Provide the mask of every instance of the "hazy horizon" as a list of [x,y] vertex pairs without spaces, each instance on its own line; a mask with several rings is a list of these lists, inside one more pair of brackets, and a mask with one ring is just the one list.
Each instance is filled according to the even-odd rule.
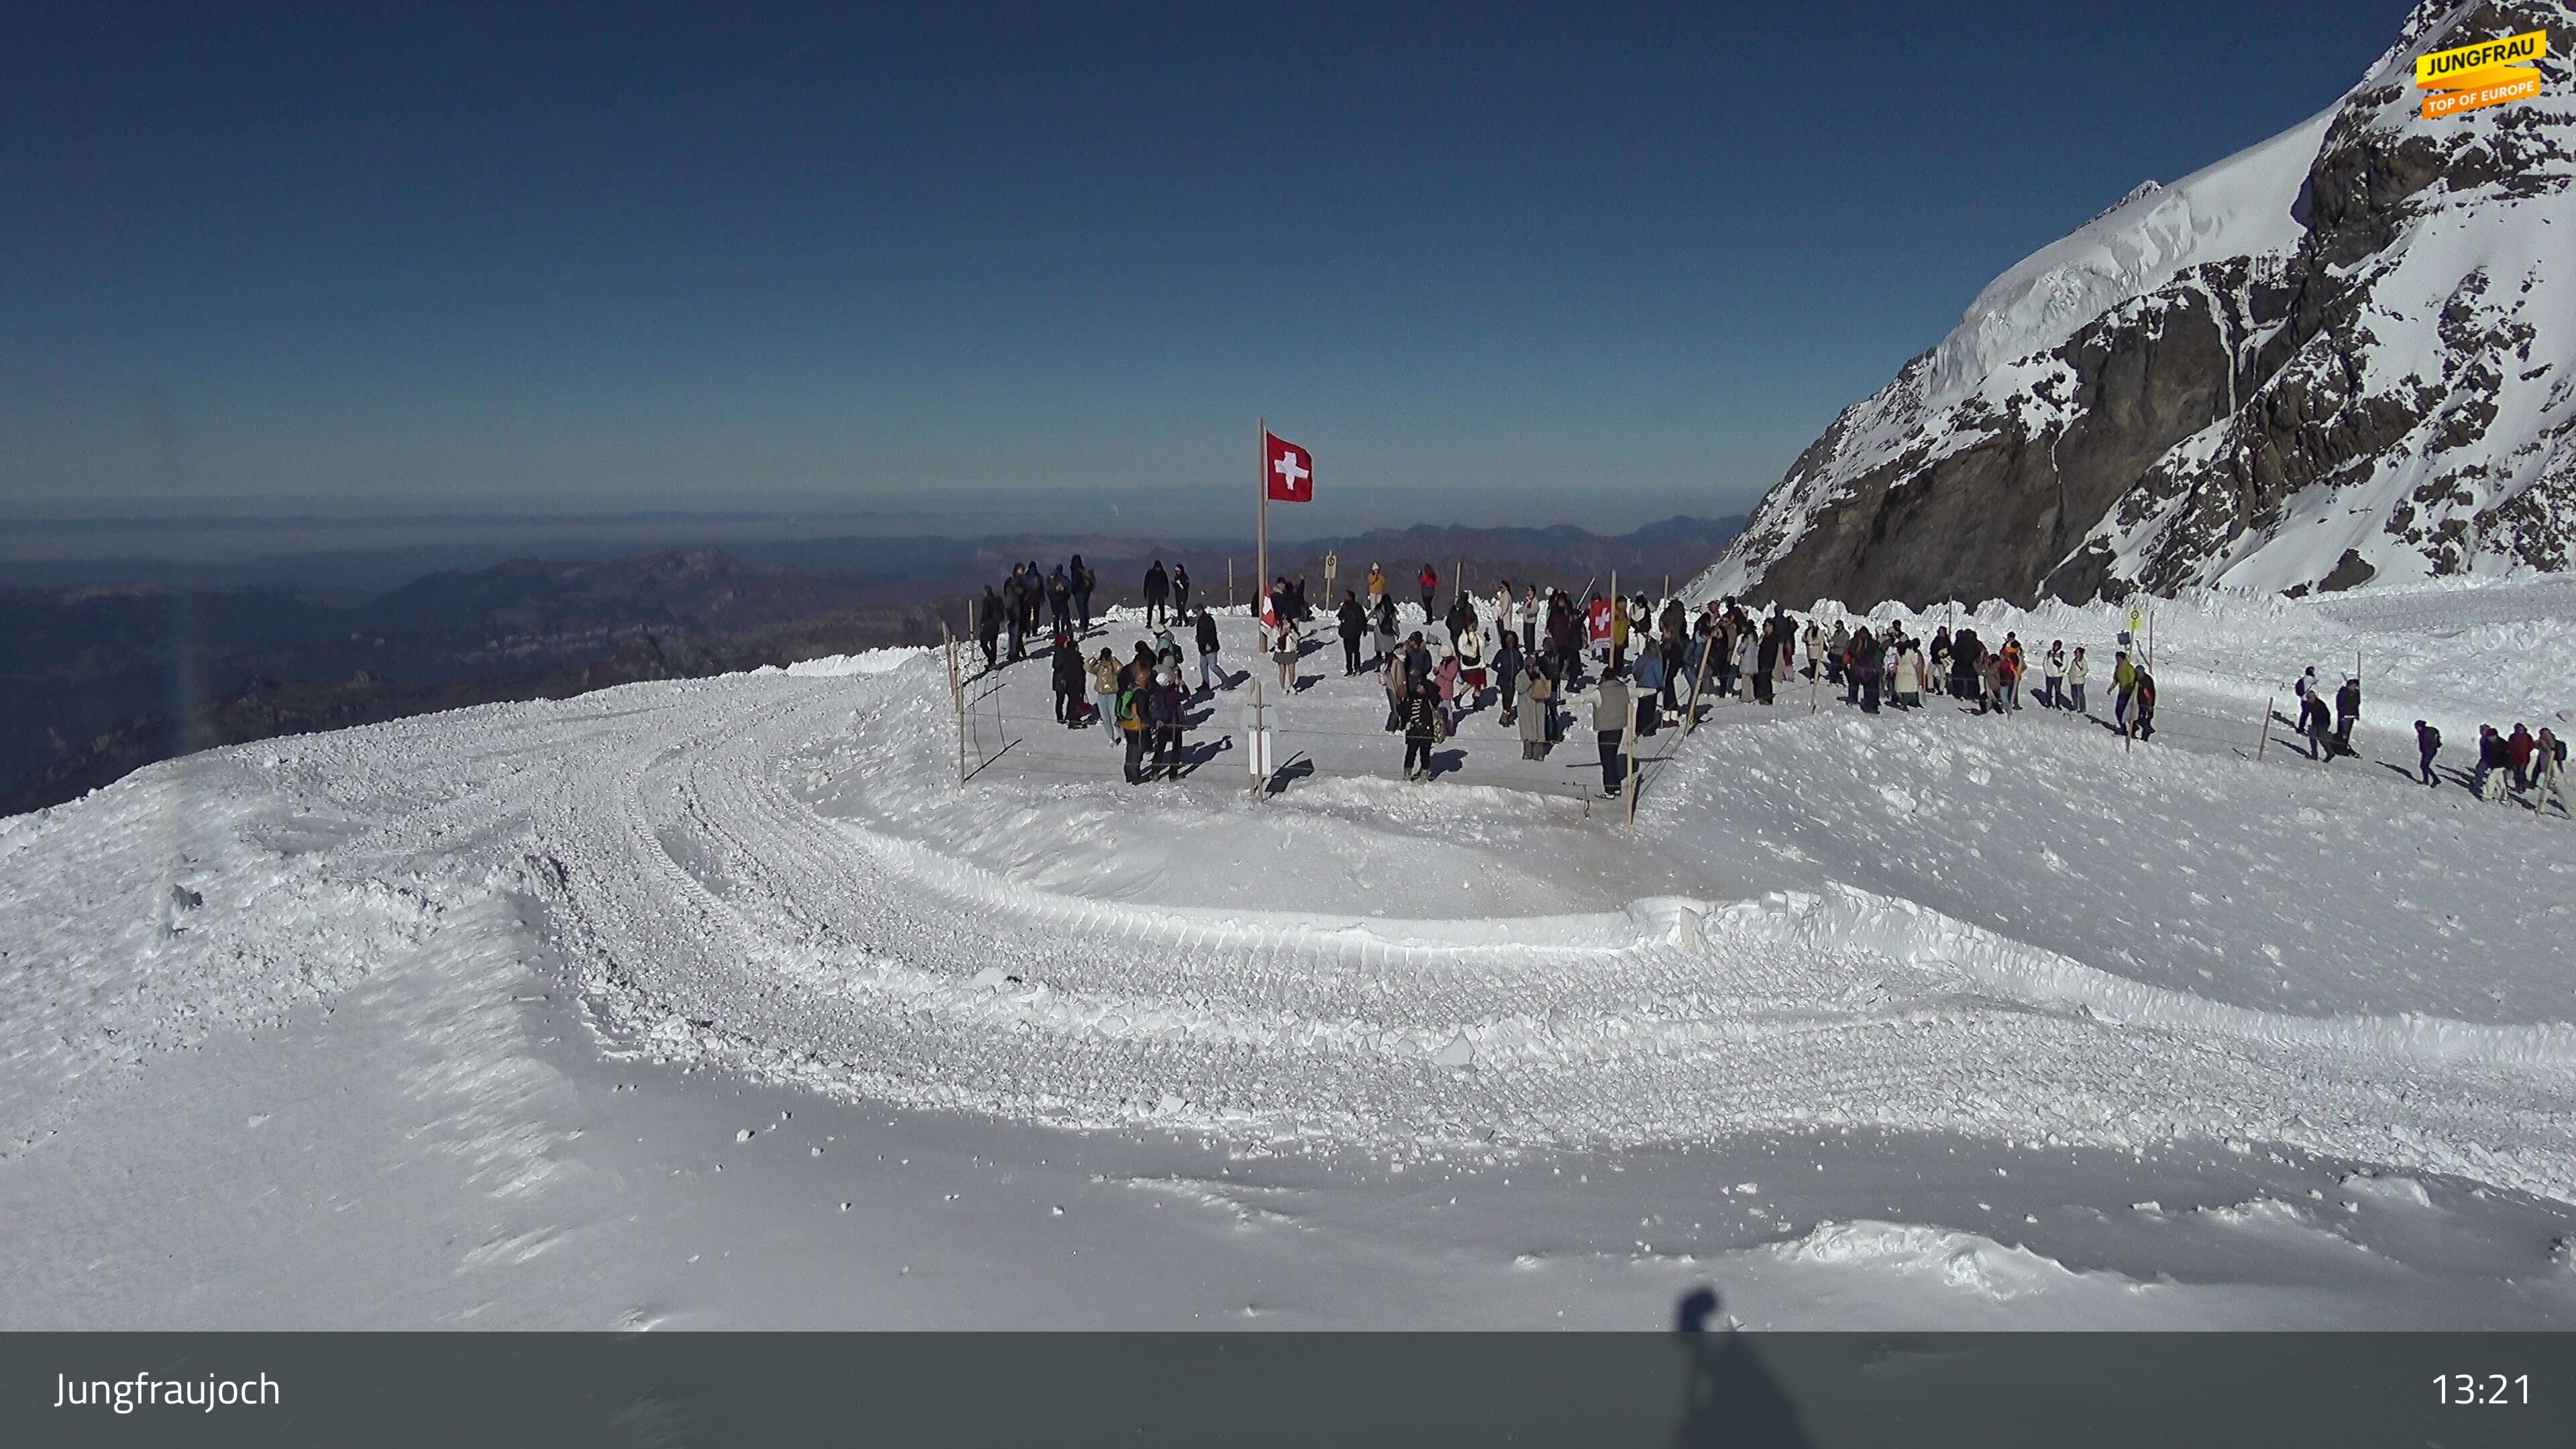
[[[534,510],[723,508],[744,497],[831,496],[858,507],[937,498],[951,512],[1055,514],[1020,497],[1143,490],[1188,516],[1250,468],[1256,415],[1316,452],[1318,504],[1381,520],[1441,515],[1453,490],[1496,518],[1543,519],[1746,507],[1836,415],[1941,336],[1991,277],[2152,177],[2172,181],[2330,103],[2380,50],[2398,18],[2321,0],[2187,0],[2142,10],[2006,0],[1936,8],[1873,1],[1799,16],[1798,54],[1833,57],[1831,101],[1786,103],[1746,71],[1779,36],[1777,7],[1431,7],[1262,14],[1174,8],[656,9],[606,26],[512,5],[309,12],[287,25],[223,9],[37,8],[0,55],[0,182],[14,202],[0,222],[0,502],[197,512],[265,494],[336,500],[354,511],[450,511],[492,497]],[[2293,35],[2244,76],[2209,71],[2210,36]],[[1981,86],[2000,39],[2052,64]]]
[[[833,506],[826,500],[756,500],[730,509],[453,510],[394,513],[329,508],[329,500],[235,499],[190,515],[163,510],[1,506],[0,565],[56,565],[46,576],[57,583],[78,581],[82,563],[135,566],[155,561],[210,567],[279,565],[299,559],[407,552],[574,557],[789,540],[1030,537],[1194,541],[1248,541],[1254,532],[1248,487],[1181,499],[1145,494],[1024,501],[1025,507],[963,511],[931,505]],[[1272,511],[1272,537],[1281,544],[1414,526],[1484,528],[1574,527],[1617,536],[1677,515],[1716,520],[1746,511],[1682,497],[1637,496],[1614,506],[1573,510],[1533,501],[1499,513],[1471,494],[1438,490]]]

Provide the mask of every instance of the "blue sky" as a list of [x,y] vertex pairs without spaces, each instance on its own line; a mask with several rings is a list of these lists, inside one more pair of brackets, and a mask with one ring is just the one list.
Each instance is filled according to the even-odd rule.
[[2150,177],[2169,180],[2288,126],[2342,93],[2396,34],[2402,2],[1917,3],[1820,6],[926,7],[34,6],[0,62],[0,505],[212,510],[280,499],[345,511],[896,506],[990,532],[1039,499],[1169,498],[1177,510],[1249,485],[1255,412],[1318,453],[1320,496],[1372,521],[1613,522],[1746,506],[1845,405],[1941,335],[1985,280]]

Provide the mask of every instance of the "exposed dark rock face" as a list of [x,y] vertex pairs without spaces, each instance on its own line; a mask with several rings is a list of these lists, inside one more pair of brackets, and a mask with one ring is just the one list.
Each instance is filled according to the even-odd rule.
[[2383,574],[2419,576],[2513,567],[2566,569],[2576,497],[2576,307],[2576,118],[2565,57],[2550,59],[2541,101],[2435,121],[2419,117],[2412,54],[2570,22],[2566,0],[2478,0],[2416,7],[2398,48],[2331,115],[2290,207],[2301,231],[2285,251],[2203,260],[2088,320],[2055,346],[1996,368],[1961,395],[1936,395],[1931,353],[1911,364],[1887,391],[1850,411],[1791,468],[1712,579],[1769,600],[2091,597],[2223,581],[2278,589],[2340,589]]

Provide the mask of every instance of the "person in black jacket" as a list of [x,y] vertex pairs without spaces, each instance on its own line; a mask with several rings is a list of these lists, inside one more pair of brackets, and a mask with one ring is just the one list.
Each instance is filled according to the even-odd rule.
[[975,622],[976,635],[985,659],[987,672],[997,667],[999,638],[1003,623],[1004,601],[993,585],[988,583],[978,604]]
[[1170,575],[1170,603],[1174,612],[1184,617],[1189,616],[1191,586],[1185,565],[1175,563]]
[[1005,662],[1016,662],[1025,657],[1024,638],[1026,592],[1031,583],[1021,566],[1015,564],[1011,574],[1002,585],[1000,595],[1004,605],[1005,623],[1008,633],[1008,646]]
[[1071,628],[1070,590],[1070,578],[1064,567],[1058,566],[1048,577],[1045,584],[1045,597],[1054,630],[1064,632]]
[[1415,681],[1407,684],[1400,710],[1406,744],[1404,766],[1408,780],[1428,779],[1433,771],[1432,749],[1439,737],[1441,724],[1436,694],[1427,681]]
[[1051,671],[1056,722],[1075,728],[1083,727],[1086,709],[1085,693],[1086,665],[1069,632],[1059,630],[1053,637],[1051,652]]
[[2335,699],[2336,724],[2334,738],[2335,753],[2348,755],[2353,753],[2350,740],[2352,730],[2361,713],[2362,700],[2360,683],[2357,678],[2348,678],[2337,692]]
[[1146,613],[1145,623],[1148,628],[1154,627],[1166,614],[1170,593],[1170,580],[1158,558],[1150,566],[1142,581],[1142,595]]
[[2331,760],[2334,749],[2330,737],[2330,711],[2321,693],[2312,691],[2302,697],[2300,732],[2307,742],[2311,759]]
[[1217,628],[1212,617],[1202,605],[1197,612],[1195,623],[1195,641],[1199,658],[1201,681],[1198,692],[1209,696],[1214,692],[1210,679],[1212,671],[1219,686],[1224,683],[1224,670],[1219,660],[1220,644]]
[[1357,601],[1355,591],[1346,590],[1345,598],[1338,611],[1338,630],[1345,653],[1345,677],[1356,676],[1360,671],[1360,642],[1369,629],[1365,611]]
[[1091,600],[1097,585],[1096,577],[1078,553],[1071,557],[1070,580],[1071,600],[1078,618],[1078,628],[1081,634],[1088,635],[1092,625]]
[[1447,613],[1444,620],[1453,650],[1464,633],[1478,627],[1478,618],[1469,594],[1463,588],[1454,594],[1452,607]]
[[1151,759],[1145,773],[1148,780],[1158,773],[1169,779],[1179,779],[1186,716],[1186,701],[1179,684],[1177,668],[1165,667],[1154,676],[1145,701],[1146,718],[1152,730]]
[[2439,782],[2433,765],[2443,743],[2439,730],[2420,719],[2413,723],[2419,750],[2419,771],[2421,779],[2429,787],[2437,787]]

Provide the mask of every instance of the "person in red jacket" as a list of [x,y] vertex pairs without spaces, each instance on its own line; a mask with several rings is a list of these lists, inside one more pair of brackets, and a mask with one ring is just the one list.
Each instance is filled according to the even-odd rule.
[[1426,562],[1418,577],[1418,581],[1422,594],[1422,603],[1426,621],[1430,620],[1433,616],[1431,612],[1435,594],[1438,577],[1431,564]]
[[2516,722],[2508,741],[2510,755],[2513,790],[2518,794],[2526,792],[2530,787],[2532,763],[2536,748],[2536,741],[2524,723]]

